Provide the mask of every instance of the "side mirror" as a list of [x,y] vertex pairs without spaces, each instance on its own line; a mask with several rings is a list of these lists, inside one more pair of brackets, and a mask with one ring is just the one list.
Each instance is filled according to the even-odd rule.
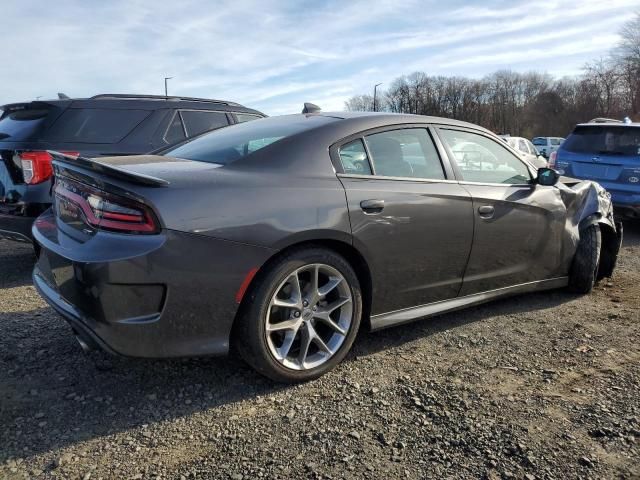
[[561,175],[555,170],[551,168],[545,168],[539,168],[538,170],[537,183],[544,186],[551,186],[556,185]]

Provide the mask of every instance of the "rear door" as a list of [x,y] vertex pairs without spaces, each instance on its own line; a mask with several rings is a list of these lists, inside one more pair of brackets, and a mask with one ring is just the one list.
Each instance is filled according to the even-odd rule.
[[456,297],[459,291],[471,246],[473,230],[473,213],[470,194],[454,180],[452,170],[436,148],[432,134],[424,124],[373,130],[361,135],[352,136],[330,149],[340,179],[345,187],[354,242],[367,258],[373,277],[373,315]]
[[480,132],[443,126],[437,131],[446,146],[462,185],[472,196],[475,223],[473,245],[460,294],[462,296],[555,277],[567,275],[561,258],[562,237],[566,216],[566,209],[557,188],[535,185],[531,182],[533,175],[524,162],[493,138]]

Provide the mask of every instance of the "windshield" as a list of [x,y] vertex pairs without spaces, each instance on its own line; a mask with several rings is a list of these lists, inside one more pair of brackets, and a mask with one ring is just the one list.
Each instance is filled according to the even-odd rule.
[[570,152],[581,153],[594,153],[629,156],[636,156],[640,155],[640,128],[635,127],[615,126],[597,126],[578,126],[571,135],[567,138],[563,144],[563,149]]
[[537,137],[532,140],[533,145],[538,146],[546,146],[547,144],[547,139],[543,137]]
[[283,139],[301,132],[337,120],[331,117],[317,116],[289,115],[288,116],[272,117],[239,124],[204,134],[175,148],[164,151],[163,155],[179,158],[226,165]]

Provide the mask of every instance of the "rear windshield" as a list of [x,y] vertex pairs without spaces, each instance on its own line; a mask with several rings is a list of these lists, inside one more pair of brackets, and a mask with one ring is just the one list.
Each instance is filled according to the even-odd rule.
[[32,110],[28,109],[8,113],[0,119],[0,141],[24,141],[32,139],[39,131],[49,112],[45,109]]
[[547,139],[543,137],[537,137],[532,140],[532,143],[536,146],[546,146],[547,144]]
[[147,110],[99,109],[68,109],[59,117],[48,133],[47,139],[51,141],[81,143],[97,143],[110,144],[117,143],[125,137],[151,113]]
[[246,156],[282,139],[335,120],[335,118],[319,116],[287,115],[289,116],[272,117],[239,124],[204,134],[175,148],[164,151],[164,155],[174,157],[225,165]]
[[570,152],[581,153],[595,153],[628,156],[635,156],[640,155],[640,128],[621,126],[578,126],[574,131],[564,142],[562,148]]

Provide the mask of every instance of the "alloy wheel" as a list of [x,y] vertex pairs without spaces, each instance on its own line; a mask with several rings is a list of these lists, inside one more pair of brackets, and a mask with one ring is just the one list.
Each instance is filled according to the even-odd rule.
[[307,370],[320,366],[332,357],[340,348],[344,342],[352,323],[353,310],[351,289],[343,275],[336,269],[328,265],[316,263],[303,266],[290,273],[278,287],[271,299],[266,316],[266,339],[270,352],[277,361],[287,368],[295,370]]

